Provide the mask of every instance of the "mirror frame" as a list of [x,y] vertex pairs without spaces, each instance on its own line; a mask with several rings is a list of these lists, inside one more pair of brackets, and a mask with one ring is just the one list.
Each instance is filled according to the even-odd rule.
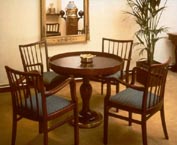
[[87,42],[87,40],[90,40],[89,23],[89,0],[83,0],[84,15],[83,19],[84,17],[84,28],[85,32],[84,34],[74,35],[57,36],[47,37],[46,34],[46,0],[40,0],[40,7],[41,23],[41,38],[42,40],[46,40],[49,45],[65,44],[76,43]]

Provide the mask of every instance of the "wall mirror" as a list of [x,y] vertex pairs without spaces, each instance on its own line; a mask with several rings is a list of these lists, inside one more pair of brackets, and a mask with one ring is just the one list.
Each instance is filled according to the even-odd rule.
[[41,0],[41,37],[42,39],[46,39],[48,44],[50,45],[63,44],[74,43],[85,42],[90,39],[89,38],[89,0]]

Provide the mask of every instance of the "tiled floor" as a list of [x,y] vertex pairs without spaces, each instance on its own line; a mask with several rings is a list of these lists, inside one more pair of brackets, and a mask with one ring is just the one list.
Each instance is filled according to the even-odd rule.
[[[166,88],[165,99],[165,107],[166,119],[167,127],[169,135],[170,140],[165,140],[163,133],[159,116],[159,114],[157,114],[152,118],[148,121],[147,127],[148,133],[148,141],[149,145],[176,145],[177,143],[177,83],[177,73],[172,73],[174,72],[169,71]],[[141,129],[139,125],[133,124],[130,128],[127,124],[127,122],[119,120],[114,119],[110,119],[109,124],[109,136],[108,145],[142,145],[141,133]],[[12,117],[11,108],[11,99],[9,93],[0,93],[0,112],[1,116],[0,127],[0,145],[11,145],[11,126],[12,122],[11,121]],[[38,134],[38,124],[34,122],[25,119],[20,121],[18,125],[16,145],[43,145],[43,136],[40,134]],[[73,129],[71,125],[65,123],[65,125],[49,133],[49,145],[73,145]],[[103,145],[102,138],[103,140],[103,124],[95,128],[87,129],[80,129],[80,145]],[[103,113],[103,102],[104,96],[100,95],[100,84],[92,82],[93,90],[93,95],[90,101],[92,108]],[[67,95],[68,93],[67,88],[62,94]],[[80,82],[77,85],[78,93],[79,91]],[[79,98],[81,97],[78,95]]]

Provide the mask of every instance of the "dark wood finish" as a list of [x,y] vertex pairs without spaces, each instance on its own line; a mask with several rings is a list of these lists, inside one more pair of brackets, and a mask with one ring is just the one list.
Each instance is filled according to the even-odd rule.
[[177,72],[177,33],[168,33],[169,37],[169,38],[175,47],[175,63],[171,68],[172,71]]
[[48,63],[48,50],[47,46],[46,41],[40,41],[36,42],[22,45],[19,45],[19,48],[21,57],[24,70],[25,71],[33,71],[35,70],[41,72],[41,73],[43,76],[44,83],[47,90],[51,90],[50,89],[55,87],[64,80],[66,79],[66,77],[55,73],[51,71]]
[[[108,80],[107,83],[107,93],[105,97],[104,104],[104,144],[106,145],[108,142],[108,118],[109,116],[121,119],[129,122],[129,125],[133,125],[131,124],[134,123],[141,125],[142,131],[142,135],[143,145],[147,145],[147,133],[146,126],[147,120],[155,114],[160,111],[161,118],[163,130],[164,132],[165,138],[168,139],[168,135],[165,121],[164,108],[164,96],[166,80],[167,75],[168,71],[168,67],[169,61],[168,62],[161,64],[154,64],[147,69],[147,70],[137,67],[134,68],[132,74],[131,81],[132,82],[128,83],[125,81],[119,80],[119,83],[121,83],[126,86],[125,90],[120,91],[120,92],[113,96],[113,94],[111,97],[111,84]],[[147,80],[145,84],[143,85],[137,85],[136,82],[137,73],[135,72],[139,71],[139,70],[148,72],[147,73]],[[120,113],[118,113],[122,111],[120,110],[122,110],[126,111],[128,115],[126,116]],[[116,111],[111,111],[111,108],[117,108],[119,109],[119,112],[115,112]],[[133,114],[137,114],[140,115],[139,119],[137,118],[133,118]]]
[[[132,52],[133,40],[119,40],[107,38],[102,38],[102,52],[107,53],[113,54],[118,56],[122,58],[124,61],[124,66],[122,71],[121,71],[119,76],[117,75],[103,76],[95,78],[93,78],[94,81],[98,81],[101,82],[101,94],[103,94],[103,86],[106,82],[105,78],[114,78],[111,82],[111,84],[116,86],[116,93],[120,92],[119,91],[119,83],[116,83],[118,82],[113,80],[120,78],[119,77],[125,78],[128,83],[129,70],[131,58]],[[117,71],[116,73],[118,73]]]
[[[122,69],[123,65],[123,60],[119,57],[115,55],[111,54],[98,52],[88,51],[83,51],[81,52],[75,52],[60,54],[54,56],[49,59],[49,62],[51,69],[58,73],[68,75],[68,76],[73,75],[76,77],[81,77],[83,78],[83,82],[80,88],[80,91],[83,104],[82,105],[82,109],[80,112],[79,117],[79,121],[80,127],[87,128],[95,127],[101,123],[101,115],[98,113],[90,109],[90,107],[89,103],[92,93],[92,87],[89,82],[90,78],[94,76],[104,75],[108,75],[116,72],[117,71]],[[85,53],[89,53],[97,56],[93,58],[93,63],[81,63],[81,61],[80,54],[84,54]]]
[[66,35],[77,35],[78,33],[78,24],[79,18],[75,17],[67,17],[66,20]]
[[[54,89],[49,91],[45,91],[42,77],[39,72],[22,72],[5,66],[10,86],[12,99],[13,117],[12,136],[12,140],[11,145],[15,145],[16,138],[17,124],[20,119],[25,118],[39,123],[39,133],[43,133],[44,136],[43,141],[43,145],[48,145],[48,132],[74,119],[74,145],[79,145],[78,110],[78,100],[76,96],[76,86],[74,78],[69,78],[64,81]],[[59,95],[60,91],[68,85],[70,86],[70,98],[68,97],[67,99]],[[74,112],[70,115],[66,115],[64,118],[63,115],[70,112]],[[53,120],[55,120],[51,124],[48,123]],[[61,118],[61,119],[56,120],[56,118]]]
[[[147,81],[148,71],[148,70],[150,66],[146,60],[144,61],[138,61],[136,62],[136,66],[142,68],[140,69],[135,73],[137,73],[136,77],[137,75],[136,81],[137,79],[137,83],[138,82],[145,85]],[[152,63],[155,64],[160,64],[160,62],[154,60]]]
[[59,36],[62,34],[59,32],[60,24],[58,23],[47,23],[46,26],[46,35],[49,36]]

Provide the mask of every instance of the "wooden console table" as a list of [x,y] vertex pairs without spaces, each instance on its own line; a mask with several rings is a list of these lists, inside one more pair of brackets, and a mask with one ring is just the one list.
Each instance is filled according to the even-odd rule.
[[175,72],[177,72],[177,33],[168,33],[169,37],[169,38],[171,41],[175,46],[175,63],[172,67],[171,70]]

